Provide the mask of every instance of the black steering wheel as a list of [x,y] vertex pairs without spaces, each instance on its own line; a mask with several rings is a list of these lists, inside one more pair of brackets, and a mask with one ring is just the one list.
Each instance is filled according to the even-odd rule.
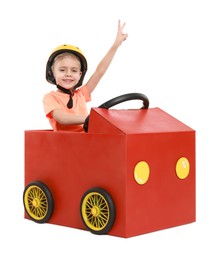
[[[143,102],[143,107],[142,105],[141,109],[147,109],[149,106],[149,101],[146,95],[139,93],[128,93],[130,94],[125,94],[114,98],[100,105],[99,108],[103,108],[107,109],[111,108],[111,107],[126,101],[135,100],[142,100]],[[83,128],[85,132],[88,132],[89,116],[88,114],[84,122]]]

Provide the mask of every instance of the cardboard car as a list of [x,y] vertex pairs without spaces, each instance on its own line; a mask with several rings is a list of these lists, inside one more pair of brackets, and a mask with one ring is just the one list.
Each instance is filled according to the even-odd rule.
[[[84,132],[78,133],[62,131],[56,132],[49,130],[25,130],[25,179],[23,197],[24,211],[24,217],[39,223],[47,223],[65,226],[89,231],[95,234],[106,234],[126,238],[191,223],[196,221],[195,152],[195,131],[191,128],[158,107],[149,109],[149,100],[144,94],[136,93],[131,93],[120,96],[108,101],[96,108],[91,108],[90,114],[84,122]],[[120,109],[110,108],[117,104],[133,99],[142,100],[143,104],[142,108],[136,109]]]

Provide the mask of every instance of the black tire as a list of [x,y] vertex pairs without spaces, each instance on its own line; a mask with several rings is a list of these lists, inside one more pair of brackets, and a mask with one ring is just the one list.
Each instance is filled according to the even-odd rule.
[[86,227],[91,233],[100,235],[105,234],[107,234],[111,229],[114,223],[116,215],[116,211],[115,206],[113,200],[109,194],[108,192],[101,188],[96,187],[86,191],[82,197],[80,205],[80,211],[81,217],[83,222]]
[[[108,109],[116,105],[126,101],[135,100],[142,100],[143,102],[143,107],[142,105],[141,109],[147,109],[149,106],[149,101],[146,95],[139,93],[128,93],[130,94],[125,94],[114,98],[100,105],[99,108],[103,108]],[[83,128],[85,132],[88,132],[89,116],[88,114],[84,122]]]
[[53,213],[54,207],[54,203],[51,191],[48,188],[45,184],[39,181],[35,181],[30,183],[25,187],[23,194],[23,202],[25,210],[29,217],[34,221],[38,223],[44,223],[48,222],[51,217]]

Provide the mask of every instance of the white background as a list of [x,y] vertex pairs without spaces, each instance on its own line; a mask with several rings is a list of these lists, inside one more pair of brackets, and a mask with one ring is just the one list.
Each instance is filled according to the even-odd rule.
[[[0,190],[1,206],[0,222],[1,242],[0,259],[7,259],[74,259],[123,259],[127,258],[150,259],[217,259],[216,244],[217,221],[216,162],[216,97],[215,93],[217,84],[217,12],[216,1],[204,0],[188,0],[116,1],[88,0],[84,1],[66,0],[59,1],[53,0],[35,1],[19,0],[8,0],[0,3],[0,14],[1,38],[0,42],[1,100],[0,104],[1,112],[0,142],[1,156],[1,186]],[[42,96],[54,87],[45,81],[45,65],[50,52],[58,45],[67,43],[79,46],[84,52],[88,60],[89,69],[85,79],[89,77],[112,43],[116,35],[118,19],[126,23],[125,31],[130,35],[119,49],[111,66],[93,94],[89,107],[95,107],[115,96],[131,92],[140,92],[146,94],[150,101],[150,107],[159,107],[196,130],[197,162],[197,221],[191,224],[126,239],[109,236],[97,236],[85,231],[47,224],[39,225],[23,218],[24,211],[22,201],[24,177],[24,129],[46,129],[50,127],[44,115],[42,104]]]

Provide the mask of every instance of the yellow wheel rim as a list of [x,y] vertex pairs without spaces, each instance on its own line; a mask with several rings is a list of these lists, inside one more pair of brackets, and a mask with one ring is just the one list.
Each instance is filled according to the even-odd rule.
[[24,198],[25,207],[27,212],[28,212],[29,216],[36,220],[40,220],[44,219],[48,212],[48,202],[47,197],[43,190],[39,187],[35,185],[29,186],[25,193]]
[[84,220],[86,224],[90,229],[95,231],[99,231],[103,229],[107,226],[109,220],[110,214],[110,212],[108,204],[105,198],[99,193],[95,192],[91,192],[85,196],[82,205],[82,215]]

